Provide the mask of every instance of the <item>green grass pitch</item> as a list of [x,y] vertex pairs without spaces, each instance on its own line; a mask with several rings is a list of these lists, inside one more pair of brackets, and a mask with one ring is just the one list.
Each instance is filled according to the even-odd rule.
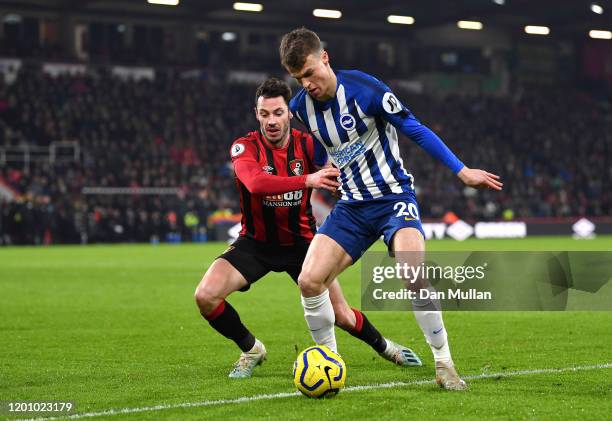
[[[311,400],[294,394],[291,371],[297,351],[311,344],[299,301],[299,291],[285,274],[270,274],[246,292],[229,297],[249,329],[268,346],[268,359],[248,380],[228,380],[227,373],[240,352],[233,344],[216,333],[201,319],[193,300],[194,289],[209,264],[224,248],[225,244],[185,245],[139,245],[0,248],[0,401],[74,401],[77,414],[92,413],[99,419],[171,419],[184,420],[219,419],[447,419],[609,419],[612,412],[612,312],[455,312],[444,315],[457,370],[469,379],[470,390],[463,393],[444,392],[434,385],[432,356],[411,313],[368,313],[370,320],[388,337],[413,348],[425,360],[422,368],[399,368],[378,357],[369,347],[338,329],[339,349],[348,366],[347,387],[404,382],[392,387],[342,391],[335,399]],[[612,237],[586,241],[550,237],[518,240],[429,241],[429,250],[612,250]],[[349,303],[359,304],[359,268],[357,264],[339,278]],[[4,415],[0,418],[31,418],[36,414]],[[586,366],[586,370],[538,371],[544,369],[565,369]]]

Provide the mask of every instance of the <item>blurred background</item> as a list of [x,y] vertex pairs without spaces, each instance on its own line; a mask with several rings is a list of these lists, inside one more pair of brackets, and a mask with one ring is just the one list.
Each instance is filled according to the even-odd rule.
[[0,2],[0,245],[121,242],[179,242],[228,240],[228,230],[239,221],[239,206],[228,149],[234,139],[258,127],[253,111],[255,87],[268,76],[286,77],[279,63],[278,46],[282,34],[303,25],[319,33],[336,69],[361,69],[383,80],[421,121],[437,132],[468,166],[484,168],[501,175],[505,184],[503,193],[466,189],[449,171],[406,138],[400,143],[405,166],[413,173],[428,237],[461,239],[542,235],[572,235],[583,238],[612,233],[611,185],[612,171],[612,1],[501,0],[319,1],[273,0],[247,4],[216,0],[161,0],[155,5],[145,0],[24,0]]

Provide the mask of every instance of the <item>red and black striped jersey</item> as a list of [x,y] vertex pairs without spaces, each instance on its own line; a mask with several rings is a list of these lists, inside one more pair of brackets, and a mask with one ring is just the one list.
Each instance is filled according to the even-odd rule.
[[291,128],[289,143],[283,148],[274,148],[258,131],[254,131],[234,141],[230,152],[234,166],[236,186],[239,192],[242,217],[242,227],[240,235],[271,244],[284,246],[298,244],[310,243],[316,231],[310,200],[312,189],[306,188],[305,183],[306,175],[316,171],[313,161],[314,151],[314,143],[311,135]]

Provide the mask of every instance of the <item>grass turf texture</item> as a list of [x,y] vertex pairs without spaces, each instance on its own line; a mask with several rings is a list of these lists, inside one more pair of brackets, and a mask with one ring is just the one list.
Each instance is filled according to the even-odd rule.
[[[227,372],[240,353],[234,344],[217,334],[200,317],[192,298],[195,286],[210,263],[225,248],[223,244],[168,246],[134,245],[32,248],[0,248],[0,400],[75,401],[77,413],[236,398],[246,396],[293,392],[291,369],[296,352],[312,344],[299,305],[299,291],[285,274],[271,274],[253,286],[248,293],[236,293],[229,298],[247,326],[268,348],[268,361],[256,369],[254,377],[243,381],[227,379]],[[297,396],[251,402],[188,408],[180,408],[100,417],[116,419],[210,419],[214,417],[287,419],[404,418],[435,419],[451,417],[474,418],[478,417],[567,419],[572,418],[606,419],[612,411],[610,368],[472,380],[467,393],[447,393],[430,383],[374,390],[342,392],[334,399],[319,401]],[[455,361],[462,375],[474,375],[611,363],[612,313],[606,312],[488,312],[447,313],[445,317]],[[367,315],[385,336],[412,347],[425,360],[423,368],[399,368],[378,357],[369,347],[338,329],[339,348],[348,366],[347,386],[394,382],[410,382],[433,379],[432,355],[411,313],[371,313]],[[612,250],[612,238],[604,237],[589,241],[545,237],[519,240],[428,241],[428,250]],[[341,283],[349,303],[359,303],[359,268],[357,264],[341,276]]]

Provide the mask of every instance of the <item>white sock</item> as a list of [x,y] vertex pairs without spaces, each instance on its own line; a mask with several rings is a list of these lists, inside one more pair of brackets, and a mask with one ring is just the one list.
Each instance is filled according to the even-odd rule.
[[262,342],[258,339],[256,337],[253,347],[246,353],[257,353],[261,352],[262,348],[265,352],[265,347]]
[[329,295],[329,291],[325,290],[322,294],[312,297],[301,297],[302,304],[304,308],[304,315],[314,341],[317,345],[324,345],[336,352],[337,348],[334,328],[335,318],[333,307]]
[[393,347],[389,346],[390,342],[385,338],[382,339],[385,341],[386,345],[385,349],[381,354],[391,357],[393,353],[392,351],[394,351]]
[[448,342],[446,329],[445,329],[441,311],[419,311],[414,307],[414,315],[432,351],[435,362],[439,361],[447,363],[452,363],[452,359]]

